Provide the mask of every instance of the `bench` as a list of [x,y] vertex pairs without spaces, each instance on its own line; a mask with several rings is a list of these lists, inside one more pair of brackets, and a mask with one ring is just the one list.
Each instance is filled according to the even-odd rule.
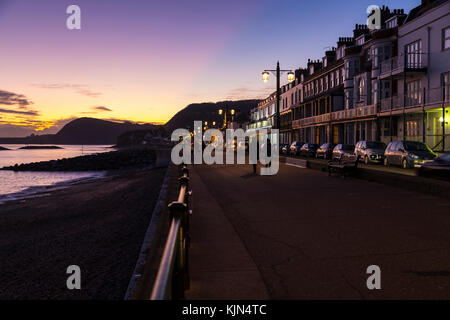
[[330,176],[334,173],[340,174],[344,177],[349,176],[355,173],[357,168],[358,162],[357,158],[355,155],[347,156],[342,157],[339,161],[332,160],[328,162],[328,175]]

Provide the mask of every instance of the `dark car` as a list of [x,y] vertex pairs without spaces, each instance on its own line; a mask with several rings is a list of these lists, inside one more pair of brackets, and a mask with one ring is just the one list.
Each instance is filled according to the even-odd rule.
[[347,156],[354,155],[355,147],[354,145],[346,144],[339,144],[333,149],[332,156],[332,160],[340,160]]
[[279,150],[280,150],[280,154],[287,154],[290,146],[289,145],[284,143],[280,143]]
[[331,159],[333,150],[336,145],[327,143],[326,143],[324,144],[323,144],[317,149],[316,154],[316,158]]
[[315,154],[318,148],[318,145],[316,144],[309,144],[307,143],[303,145],[300,150],[300,155],[302,156],[309,157],[313,157]]
[[290,154],[293,155],[298,155],[300,152],[300,150],[304,143],[303,143],[299,141],[295,141],[291,144],[290,149]]
[[423,164],[419,169],[419,174],[420,176],[436,178],[441,179],[450,180],[450,152],[447,152],[434,160],[434,161]]
[[365,164],[371,163],[383,163],[384,157],[384,152],[386,148],[386,144],[382,142],[370,141],[359,141],[355,146],[355,154],[359,162],[360,161],[364,161]]
[[385,151],[384,163],[386,166],[391,165],[399,165],[406,169],[407,168],[413,168],[420,167],[424,164],[434,161],[437,155],[424,143],[420,142],[412,141],[392,141],[388,146]]

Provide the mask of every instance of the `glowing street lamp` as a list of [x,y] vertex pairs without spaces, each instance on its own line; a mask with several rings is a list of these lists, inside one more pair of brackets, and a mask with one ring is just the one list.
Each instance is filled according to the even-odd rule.
[[269,72],[275,73],[276,75],[277,84],[276,91],[276,129],[280,129],[280,104],[281,94],[280,77],[281,73],[287,73],[287,78],[290,83],[291,83],[295,80],[295,76],[294,72],[291,71],[293,70],[281,70],[280,67],[279,62],[277,62],[277,66],[276,70],[264,70],[264,72],[262,72],[262,78],[263,82],[267,83],[269,79]]
[[224,115],[223,128],[227,128],[227,117],[228,111],[233,117],[236,111],[234,109],[230,109],[227,107],[223,110],[224,109],[219,109],[218,111],[219,115]]
[[295,74],[293,72],[289,72],[288,74],[288,78],[287,76],[289,82],[292,83],[295,79]]

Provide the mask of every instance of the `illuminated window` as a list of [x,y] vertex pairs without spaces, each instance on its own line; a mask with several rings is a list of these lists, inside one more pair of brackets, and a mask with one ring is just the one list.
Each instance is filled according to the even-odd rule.
[[450,49],[450,27],[446,27],[446,28],[442,30],[442,50],[445,50]]
[[422,80],[415,80],[417,81],[412,81],[408,83],[407,84],[407,106],[413,106],[420,105],[422,102],[421,81]]
[[422,66],[422,41],[418,40],[406,46],[407,64],[408,69],[409,68],[421,68]]

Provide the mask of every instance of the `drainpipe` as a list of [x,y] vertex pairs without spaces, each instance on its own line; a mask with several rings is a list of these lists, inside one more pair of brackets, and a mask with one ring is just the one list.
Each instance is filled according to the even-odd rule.
[[423,137],[423,143],[426,143],[426,114],[425,110],[426,96],[426,89],[424,86],[423,91],[423,107],[422,111],[423,121],[422,127],[423,127],[422,133]]
[[404,63],[403,82],[404,86],[403,91],[404,89],[403,100],[403,140],[406,140],[406,113],[405,109],[406,107],[407,87],[406,78],[407,58],[407,51],[405,46],[404,51]]
[[445,126],[446,122],[445,103],[446,99],[445,92],[445,85],[443,85],[442,90],[442,115],[443,119],[442,124],[442,152],[445,152]]
[[[427,28],[427,36],[428,40],[427,49],[427,66],[431,65],[430,64],[431,52],[431,28],[429,25]],[[427,86],[428,92],[429,94],[430,86],[430,71],[429,73],[427,69]]]

